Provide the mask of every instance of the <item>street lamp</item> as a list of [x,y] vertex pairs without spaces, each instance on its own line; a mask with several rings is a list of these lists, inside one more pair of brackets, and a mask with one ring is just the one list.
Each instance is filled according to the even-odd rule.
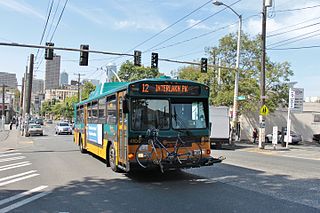
[[240,48],[242,21],[242,16],[236,12],[233,8],[228,5],[227,5],[222,2],[218,1],[214,1],[213,4],[217,6],[222,6],[222,5],[230,9],[239,19],[238,29],[237,48],[237,54],[235,72],[235,79],[234,92],[233,109],[232,126],[231,135],[233,140],[234,138],[234,136],[236,125],[238,121],[237,111],[238,109],[238,102],[237,104],[238,98],[239,78],[239,70],[240,54]]

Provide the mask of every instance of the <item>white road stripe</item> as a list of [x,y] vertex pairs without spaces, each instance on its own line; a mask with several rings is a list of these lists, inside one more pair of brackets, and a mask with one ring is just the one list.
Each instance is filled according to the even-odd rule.
[[20,201],[4,208],[0,209],[0,213],[5,213],[10,211],[14,209],[22,206],[26,204],[42,197],[50,193],[51,192],[43,192],[41,193],[40,193],[31,197]]
[[29,161],[25,161],[21,162],[12,164],[4,165],[5,166],[0,166],[0,169],[7,167],[9,167],[21,164],[30,163]]
[[8,154],[0,154],[0,157],[4,157],[17,155],[21,155],[23,153],[10,153]]
[[16,157],[1,159],[0,162],[6,162],[16,160],[24,159],[25,157],[26,156],[22,156],[18,157]]
[[33,174],[26,176],[14,179],[4,182],[0,183],[0,186],[2,186],[12,183],[20,181],[26,179],[40,175],[41,174],[36,174],[38,173],[34,174]]
[[11,202],[15,200],[19,199],[23,197],[31,194],[35,192],[37,192],[48,187],[49,186],[40,186],[38,187],[37,187],[28,191],[23,192],[19,194],[13,196],[2,200],[0,200],[0,206],[6,203]]
[[32,164],[30,163],[24,163],[26,164],[21,164],[9,167],[7,167],[0,169],[0,171],[3,171],[16,168],[27,166]]
[[10,150],[6,151],[0,152],[0,154],[12,153],[13,152],[18,151],[16,150]]
[[23,176],[29,174],[30,174],[38,171],[36,170],[30,170],[30,171],[14,175],[6,177],[0,179],[0,182],[11,179]]

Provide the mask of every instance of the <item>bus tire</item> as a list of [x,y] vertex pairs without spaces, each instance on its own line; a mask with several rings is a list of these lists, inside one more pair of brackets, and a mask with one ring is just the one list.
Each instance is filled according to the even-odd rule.
[[111,168],[114,172],[119,172],[118,166],[117,168],[115,161],[116,163],[116,151],[112,142],[111,144],[108,151],[109,164]]
[[86,149],[84,148],[82,140],[81,135],[79,135],[79,149],[81,153],[86,153]]

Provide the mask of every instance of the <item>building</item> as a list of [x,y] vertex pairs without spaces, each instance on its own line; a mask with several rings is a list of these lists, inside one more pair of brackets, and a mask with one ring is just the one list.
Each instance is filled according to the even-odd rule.
[[0,85],[4,85],[3,84],[9,87],[13,88],[17,88],[18,83],[17,82],[16,74],[5,72],[0,72]]
[[45,90],[59,88],[60,73],[60,69],[61,57],[58,55],[54,55],[53,60],[46,60],[45,77]]
[[43,94],[44,92],[44,80],[40,79],[37,79],[33,78],[32,90],[32,94]]
[[60,75],[60,86],[63,86],[68,84],[68,73],[64,72],[63,71]]
[[316,96],[312,97],[307,97],[305,98],[305,102],[318,103],[320,103],[320,97],[319,96]]
[[45,100],[51,100],[56,99],[54,100],[64,101],[67,97],[71,97],[76,95],[78,94],[78,90],[76,89],[47,89],[45,92]]

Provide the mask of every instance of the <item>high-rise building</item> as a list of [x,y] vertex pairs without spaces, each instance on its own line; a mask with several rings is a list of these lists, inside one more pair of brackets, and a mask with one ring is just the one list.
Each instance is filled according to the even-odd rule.
[[63,71],[60,75],[60,85],[63,86],[68,84],[68,73],[64,72]]
[[5,72],[0,72],[0,85],[4,85],[3,84],[9,87],[13,88],[17,88],[18,83],[17,82],[16,74]]
[[44,80],[40,79],[37,79],[33,78],[32,91],[33,94],[43,94],[44,92]]
[[54,55],[53,60],[46,60],[45,80],[45,90],[50,89],[54,89],[59,88],[60,72],[60,65],[61,57],[58,55]]

